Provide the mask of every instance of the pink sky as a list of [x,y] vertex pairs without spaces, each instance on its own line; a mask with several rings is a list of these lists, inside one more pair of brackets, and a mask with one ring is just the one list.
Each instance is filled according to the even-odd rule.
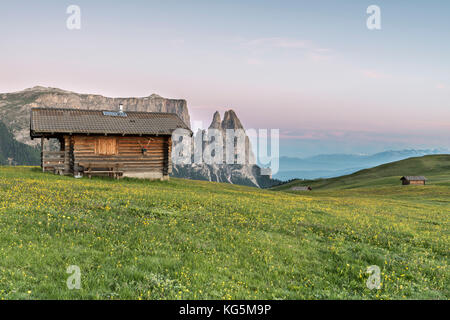
[[[333,1],[326,6],[287,1],[281,6],[265,1],[259,5],[232,1],[225,3],[198,2],[194,5],[145,2],[134,2],[112,5],[79,1],[83,17],[81,30],[70,31],[65,28],[65,5],[48,1],[24,5],[16,4],[1,4],[0,36],[5,44],[0,52],[0,92],[11,92],[38,85],[55,87],[83,93],[96,93],[108,96],[148,96],[153,93],[170,98],[187,99],[192,120],[200,120],[208,125],[215,110],[223,111],[232,107],[247,128],[278,128],[291,147],[296,148],[292,140],[298,140],[299,149],[304,140],[317,142],[317,151],[331,152],[330,144],[355,142],[349,151],[356,152],[361,148],[374,151],[390,148],[422,147],[450,147],[450,44],[441,40],[450,38],[450,28],[440,25],[444,15],[439,7],[429,6],[421,10],[381,1],[385,19],[382,31],[369,31],[365,26],[365,6],[360,1],[338,6]],[[418,23],[410,24],[412,18]]]

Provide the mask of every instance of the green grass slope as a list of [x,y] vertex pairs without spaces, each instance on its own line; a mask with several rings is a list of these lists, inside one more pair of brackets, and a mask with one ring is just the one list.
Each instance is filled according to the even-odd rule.
[[16,163],[20,165],[40,165],[40,150],[38,149],[16,141],[3,122],[0,119],[0,165],[5,165],[9,163],[7,158],[13,158]]
[[[331,191],[299,195],[224,184],[176,179],[167,182],[134,180],[78,179],[41,173],[38,168],[0,167],[0,299],[383,299],[450,299],[448,266],[450,187],[442,184],[411,188],[383,187]],[[69,274],[65,272],[70,265],[78,265],[81,271],[81,290],[69,290],[66,284]],[[368,290],[366,268],[372,265],[380,266],[381,289]]]
[[330,189],[341,189],[365,187],[380,186],[397,186],[401,184],[399,179],[403,176],[408,175],[412,176],[419,175],[425,176],[429,179],[426,183],[431,184],[444,184],[450,187],[450,155],[431,155],[427,156],[411,158],[382,165],[373,168],[362,170],[352,174],[328,179],[306,180],[297,180],[272,188],[274,190],[280,190],[287,191],[295,186],[311,186],[313,190]]

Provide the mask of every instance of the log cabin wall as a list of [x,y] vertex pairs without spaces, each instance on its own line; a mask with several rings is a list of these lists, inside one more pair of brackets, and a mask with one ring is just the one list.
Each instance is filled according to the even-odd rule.
[[94,164],[97,166],[114,164],[120,166],[120,170],[124,172],[123,176],[146,178],[166,178],[171,171],[171,136],[144,136],[140,137],[130,136],[71,136],[70,148],[66,144],[66,150],[71,150],[70,156],[72,160],[71,169],[72,173],[76,173],[80,171],[80,164]]
[[426,181],[422,180],[408,180],[404,179],[403,181],[402,179],[402,185],[426,185]]
[[63,139],[60,139],[61,149],[61,151],[64,151],[64,175],[73,174],[73,163],[72,159],[73,151],[73,145],[72,140],[70,136],[64,136]]

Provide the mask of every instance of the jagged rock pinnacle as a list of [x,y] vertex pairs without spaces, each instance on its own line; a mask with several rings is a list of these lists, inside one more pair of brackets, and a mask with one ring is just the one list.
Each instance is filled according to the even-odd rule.
[[231,110],[226,111],[224,115],[224,118],[221,125],[222,129],[243,129],[243,126],[239,119],[234,111],[230,109]]
[[220,129],[221,127],[221,119],[220,114],[217,110],[214,114],[213,119],[209,127],[209,129]]

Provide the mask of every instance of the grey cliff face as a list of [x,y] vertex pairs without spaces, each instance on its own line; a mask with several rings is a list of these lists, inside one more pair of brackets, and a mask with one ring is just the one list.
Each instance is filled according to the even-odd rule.
[[[188,178],[192,179],[245,185],[257,187],[267,187],[276,183],[268,176],[261,175],[261,168],[254,164],[255,159],[248,136],[245,136],[245,142],[246,158],[245,164],[209,164],[175,165],[173,168],[173,176],[183,178]],[[225,142],[227,129],[244,129],[243,125],[233,110],[227,110],[224,115],[223,122],[218,111],[215,112],[209,129],[216,129],[221,130],[224,142],[224,154],[226,151]],[[196,133],[203,135],[207,134],[207,129]],[[210,143],[202,140],[203,151],[208,143]],[[236,149],[234,153],[236,156]]]
[[29,137],[29,119],[30,109],[36,107],[61,108],[71,108],[95,110],[117,110],[120,103],[124,105],[124,111],[164,112],[174,113],[178,114],[185,123],[190,127],[190,118],[186,100],[178,99],[167,99],[154,94],[148,97],[136,98],[112,98],[91,94],[80,94],[55,88],[36,87],[13,93],[0,94],[0,117],[5,124],[14,135],[16,140],[29,144],[33,144]]

